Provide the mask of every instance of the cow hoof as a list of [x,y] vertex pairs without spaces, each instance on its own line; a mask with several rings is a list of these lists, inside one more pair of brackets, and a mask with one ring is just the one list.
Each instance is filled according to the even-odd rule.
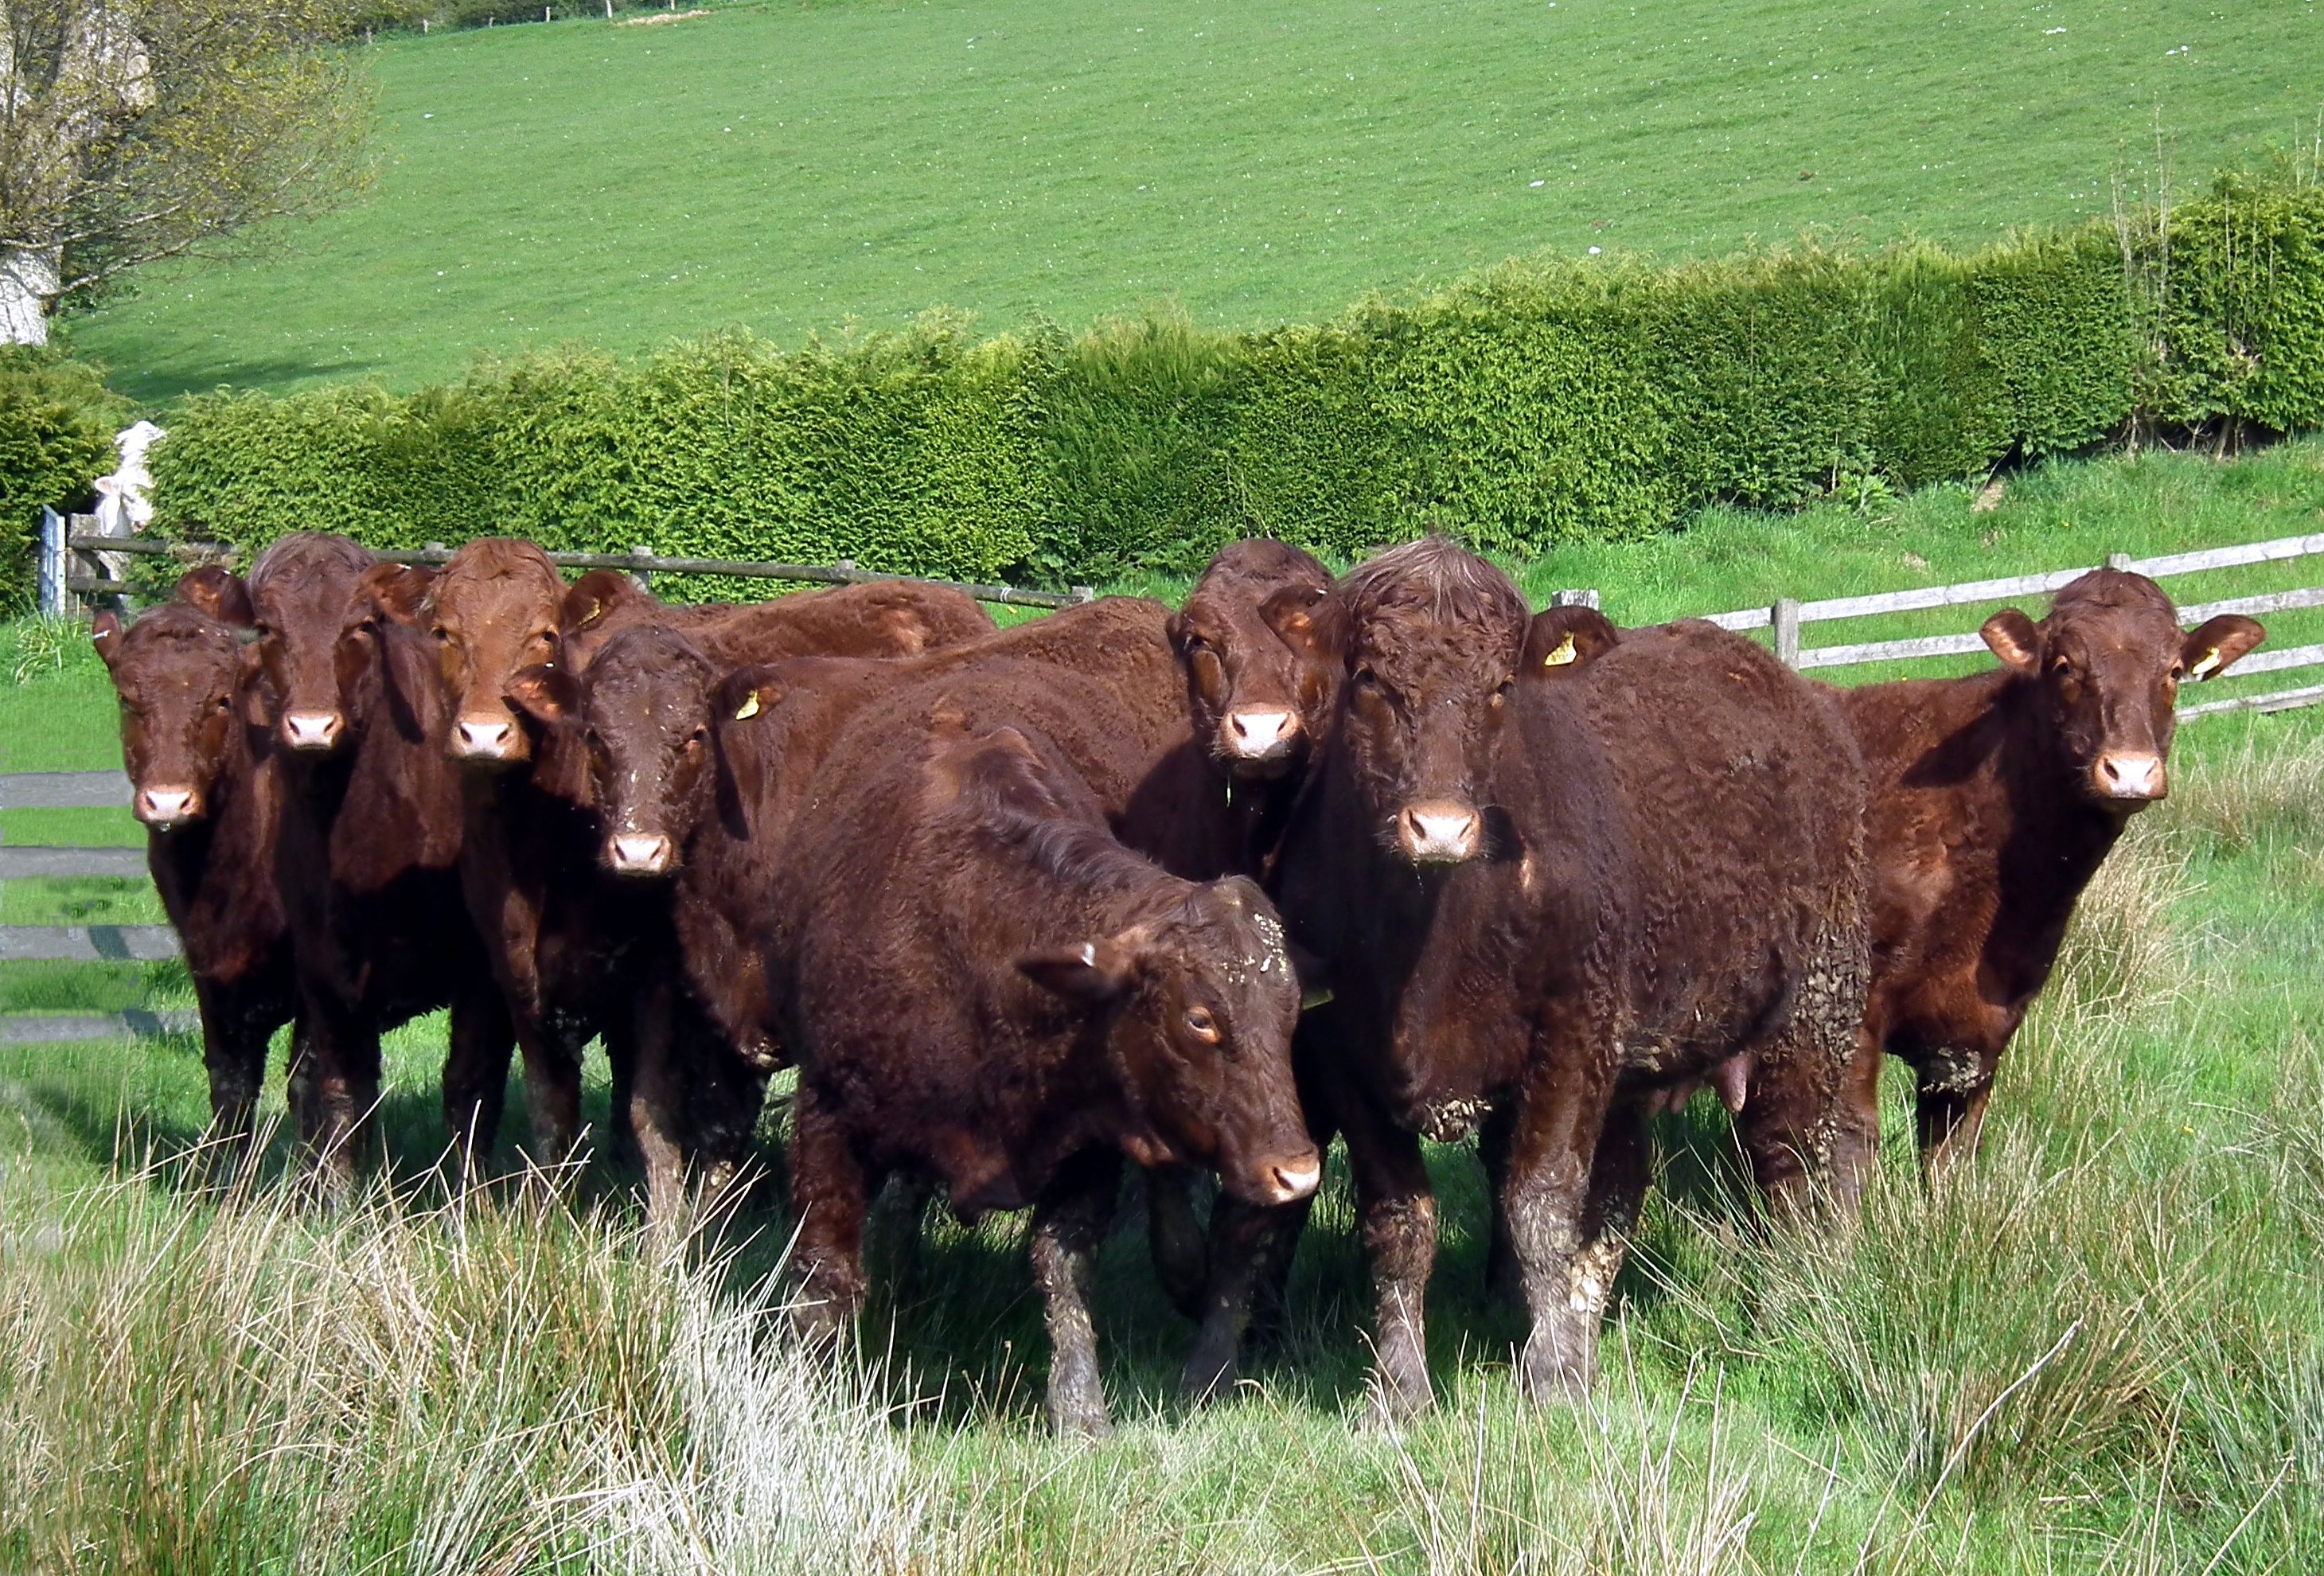
[[1102,1402],[1060,1402],[1052,1400],[1049,1408],[1051,1427],[1059,1439],[1075,1440],[1093,1444],[1112,1437],[1112,1430],[1109,1416]]
[[1360,1424],[1367,1430],[1393,1432],[1399,1424],[1428,1414],[1435,1406],[1433,1390],[1424,1377],[1416,1386],[1408,1380],[1401,1385],[1384,1373],[1375,1373],[1370,1387],[1370,1398]]
[[1232,1391],[1240,1382],[1237,1359],[1231,1352],[1222,1355],[1198,1347],[1183,1369],[1180,1386],[1181,1398],[1190,1405],[1205,1405]]
[[1594,1355],[1549,1350],[1547,1343],[1536,1342],[1528,1348],[1519,1369],[1519,1389],[1524,1399],[1536,1406],[1579,1405],[1587,1400],[1596,1378]]

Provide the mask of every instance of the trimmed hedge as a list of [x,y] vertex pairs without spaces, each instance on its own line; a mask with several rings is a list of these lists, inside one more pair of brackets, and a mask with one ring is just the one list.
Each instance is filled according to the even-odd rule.
[[1875,475],[1899,487],[1981,475],[2006,459],[2075,452],[2141,429],[2205,429],[2228,419],[2278,432],[2324,427],[2324,191],[2310,180],[2231,175],[2156,222],[2022,235],[1967,256],[1917,245],[1864,254],[1807,249],[1676,267],[1515,262],[1416,297],[1368,300],[1332,324],[1246,334],[1209,334],[1167,318],[976,340],[961,320],[934,317],[908,332],[787,352],[742,334],[678,345],[633,363],[576,352],[483,366],[460,383],[401,397],[364,385],[275,398],[220,392],[182,401],[151,463],[166,527],[254,546],[292,529],[337,529],[390,548],[505,530],[560,548],[827,561],[953,577],[1094,582],[1139,569],[1192,570],[1225,540],[1266,532],[1340,558],[1432,530],[1514,557],[1566,539],[1665,532],[1711,501],[1784,508]]
[[96,477],[111,473],[117,458],[113,434],[126,419],[127,402],[106,390],[97,370],[51,352],[12,348],[0,352],[0,616],[13,616],[30,606],[35,594],[34,564],[40,510],[44,506],[68,508],[88,501]]

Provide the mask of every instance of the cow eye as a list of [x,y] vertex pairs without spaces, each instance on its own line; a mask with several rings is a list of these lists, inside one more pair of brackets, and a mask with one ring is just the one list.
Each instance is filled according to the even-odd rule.
[[2050,669],[2052,674],[2061,677],[2070,677],[2074,671],[2074,665],[2070,658],[2061,655],[2052,659]]
[[708,728],[705,725],[697,724],[687,736],[685,742],[685,748],[690,751],[698,750],[704,746],[708,737]]
[[1365,688],[1376,688],[1379,682],[1376,673],[1369,665],[1358,667],[1353,676],[1353,681],[1358,687]]
[[1184,1019],[1186,1028],[1198,1039],[1207,1044],[1218,1043],[1220,1035],[1213,1015],[1205,1008],[1197,1006],[1185,1010]]
[[432,628],[431,636],[439,643],[448,643],[451,638],[449,630],[440,625]]

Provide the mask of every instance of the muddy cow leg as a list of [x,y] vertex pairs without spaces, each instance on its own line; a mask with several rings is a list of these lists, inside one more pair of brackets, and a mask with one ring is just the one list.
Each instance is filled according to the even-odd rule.
[[1159,1285],[1172,1305],[1185,1317],[1199,1320],[1204,1317],[1205,1287],[1209,1274],[1205,1229],[1196,1212],[1195,1194],[1202,1176],[1190,1166],[1165,1166],[1145,1171],[1150,1255]]
[[1254,1306],[1279,1282],[1294,1254],[1312,1205],[1312,1197],[1288,1205],[1265,1206],[1245,1203],[1222,1193],[1213,1205],[1207,1251],[1210,1271],[1196,1342],[1182,1372],[1181,1393],[1188,1401],[1205,1401],[1232,1389],[1239,1381],[1240,1352],[1254,1319]]
[[1095,1276],[1096,1258],[1120,1184],[1120,1158],[1111,1151],[1086,1151],[1066,1161],[1036,1203],[1030,1237],[1033,1272],[1043,1300],[1051,1354],[1047,1407],[1052,1425],[1060,1435],[1101,1438],[1111,1433],[1101,1381],[1090,1302]]
[[1990,1043],[1953,1055],[1923,1071],[1916,1101],[1918,1138],[1924,1172],[1933,1178],[1952,1165],[1974,1157],[1981,1135],[1981,1129],[2003,1044]]
[[245,1148],[254,1126],[256,1106],[263,1080],[269,1030],[259,1022],[258,1006],[235,988],[197,978],[195,982],[211,1105],[208,1139],[217,1146],[221,1158],[235,1160]]
[[648,1221],[659,1230],[675,1230],[685,1213],[686,1159],[688,1133],[687,1071],[673,1014],[649,1001],[634,1007],[631,1021],[634,1056],[628,1112],[646,1182]]
[[1829,1200],[1843,1216],[1852,1214],[1864,1171],[1877,1138],[1877,1066],[1860,1066],[1867,1040],[1866,962],[1860,929],[1845,921],[1845,916],[1816,935],[1801,970],[1791,1015],[1782,1030],[1755,1057],[1741,1120],[1744,1145],[1763,1195],[1779,1214],[1802,1215],[1813,1204]]
[[538,1022],[519,1021],[517,1037],[523,1059],[525,1097],[530,1121],[533,1163],[546,1169],[560,1166],[572,1157],[580,1138],[581,1044],[569,1043],[564,1034]]
[[377,1026],[335,1003],[309,999],[306,1015],[310,1032],[303,1047],[295,1046],[290,1090],[300,1145],[326,1194],[338,1198],[350,1194],[368,1157],[365,1152],[371,1137],[370,1114],[379,1101],[380,1052]]
[[860,1310],[864,1295],[863,1239],[870,1180],[851,1142],[803,1076],[794,1101],[794,1129],[790,1161],[792,1200],[797,1223],[794,1254],[800,1276],[800,1291],[792,1314],[794,1327],[804,1339],[816,1343],[834,1341]]
[[513,1033],[504,998],[488,978],[466,982],[451,1004],[447,1062],[443,1073],[442,1104],[461,1187],[472,1186],[484,1178],[503,1115]]
[[1378,1367],[1377,1402],[1389,1419],[1418,1415],[1434,1405],[1425,1350],[1425,1300],[1436,1244],[1436,1208],[1417,1137],[1397,1127],[1366,1101],[1351,1100],[1342,1114],[1348,1156],[1357,1194],[1359,1221],[1370,1267],[1374,1290],[1374,1339]]
[[[1606,1258],[1618,1254],[1591,1225],[1593,1175],[1601,1159],[1617,1166],[1623,1157],[1605,1148],[1612,1075],[1609,1071],[1559,1087],[1544,1079],[1527,1091],[1517,1111],[1502,1209],[1531,1325],[1517,1373],[1521,1393],[1535,1403],[1579,1398],[1594,1382],[1599,1322],[1611,1273]],[[1644,1150],[1644,1117],[1633,1111],[1628,1138]]]

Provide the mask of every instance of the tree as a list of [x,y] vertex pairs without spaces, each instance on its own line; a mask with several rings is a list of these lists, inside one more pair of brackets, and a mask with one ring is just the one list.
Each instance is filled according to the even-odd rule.
[[0,0],[0,339],[43,343],[48,316],[60,301],[95,293],[140,263],[223,250],[260,221],[321,213],[364,189],[371,175],[363,147],[372,105],[367,81],[335,43],[347,23],[347,0]]

